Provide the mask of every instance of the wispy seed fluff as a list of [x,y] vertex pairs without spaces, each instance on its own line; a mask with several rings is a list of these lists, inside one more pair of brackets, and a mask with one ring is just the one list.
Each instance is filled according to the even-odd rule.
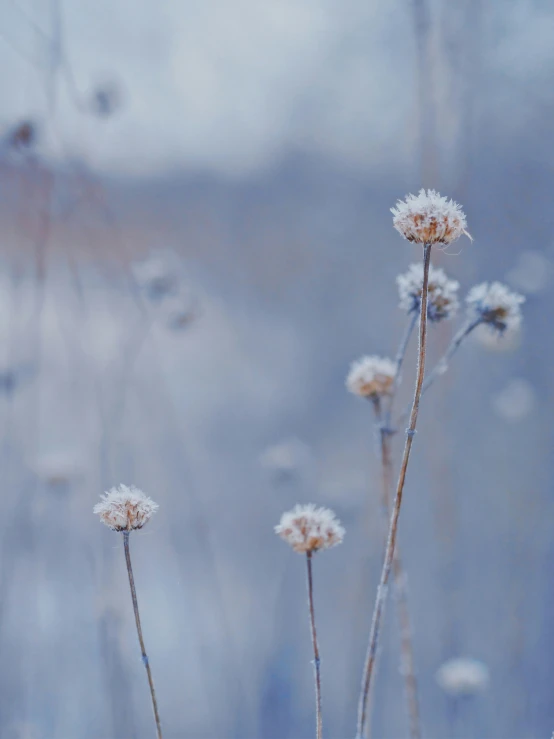
[[[443,319],[448,319],[455,315],[459,307],[458,295],[459,285],[457,281],[449,279],[443,270],[430,265],[428,284],[428,320],[437,322]],[[409,313],[419,312],[420,308],[423,283],[423,265],[419,263],[411,265],[406,273],[399,275],[396,279],[400,300],[400,307]]]
[[113,488],[102,496],[102,500],[94,506],[93,512],[98,515],[104,524],[115,531],[130,531],[142,528],[157,510],[160,507],[140,490],[133,486],[122,485]]
[[375,399],[390,393],[393,385],[396,373],[396,366],[394,362],[387,358],[382,358],[378,356],[365,356],[352,363],[346,381],[346,387],[352,393],[362,397]]
[[522,321],[521,304],[526,301],[523,296],[511,290],[500,282],[485,283],[472,287],[466,298],[470,319],[478,319],[500,333],[518,329]]
[[275,532],[297,552],[302,554],[315,552],[319,550],[330,548],[341,543],[343,539],[345,531],[339,521],[331,510],[317,507],[313,504],[302,505],[298,504],[290,511],[283,513],[280,522],[275,528]]
[[460,205],[434,191],[421,189],[417,196],[412,194],[407,195],[404,201],[398,201],[395,208],[391,208],[394,228],[406,239],[412,242],[424,244],[450,244],[464,234],[471,238],[466,230],[467,222]]

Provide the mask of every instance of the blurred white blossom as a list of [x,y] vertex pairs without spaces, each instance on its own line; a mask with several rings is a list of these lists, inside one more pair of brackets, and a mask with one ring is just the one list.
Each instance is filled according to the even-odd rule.
[[521,327],[505,330],[502,334],[496,331],[491,331],[487,325],[481,324],[475,328],[471,334],[478,343],[489,351],[498,352],[505,352],[514,351],[520,345],[521,335]]
[[434,244],[450,244],[464,234],[471,238],[466,230],[466,218],[459,204],[442,196],[434,190],[427,190],[421,189],[417,195],[409,194],[404,201],[398,201],[395,207],[391,208],[394,228],[406,239],[412,242]]
[[536,403],[536,393],[532,385],[526,380],[522,378],[514,378],[508,382],[504,388],[492,398],[492,407],[499,416],[507,420],[515,421],[523,418],[533,411]]
[[77,480],[83,475],[84,467],[84,462],[82,456],[78,453],[68,450],[63,451],[44,453],[38,456],[32,463],[32,467],[35,473],[40,480],[48,485],[55,486],[67,485]]
[[482,692],[488,687],[490,679],[488,667],[482,662],[471,658],[462,658],[451,659],[444,663],[438,670],[436,674],[436,678],[439,685],[445,692],[453,696],[464,695],[470,695]]
[[488,283],[484,282],[471,288],[466,298],[470,319],[479,319],[493,329],[501,333],[519,328],[522,318],[520,305],[525,302],[525,298],[501,283],[497,282]]
[[506,278],[508,282],[524,292],[530,294],[534,294],[539,293],[546,289],[551,279],[552,273],[552,264],[542,252],[529,250],[520,254],[515,266],[507,273]]
[[155,300],[159,300],[176,292],[178,287],[178,281],[174,267],[166,256],[162,255],[152,256],[145,260],[134,264],[132,269],[137,283],[150,299]]
[[291,437],[269,446],[262,452],[259,459],[260,465],[278,480],[287,480],[299,475],[307,474],[311,469],[313,465],[313,456],[310,448],[306,443],[295,437]]
[[392,360],[373,355],[374,356],[366,356],[354,361],[351,365],[346,381],[346,386],[349,392],[363,397],[375,399],[387,394],[391,391],[396,374],[396,365]]
[[[459,282],[449,279],[443,270],[430,265],[428,284],[428,307],[427,312],[429,320],[437,322],[443,319],[448,319],[455,315],[459,307],[458,295]],[[423,267],[421,263],[411,264],[406,273],[398,275],[396,279],[400,300],[399,307],[409,313],[419,312],[420,308],[423,283]]]
[[312,553],[319,550],[329,548],[341,543],[346,532],[331,510],[317,507],[313,504],[302,505],[298,504],[295,508],[283,514],[279,523],[275,528],[275,532],[298,553]]
[[127,531],[141,529],[149,520],[159,507],[158,505],[137,488],[133,486],[121,485],[103,494],[102,501],[94,506],[93,512],[98,515],[104,524],[115,531]]

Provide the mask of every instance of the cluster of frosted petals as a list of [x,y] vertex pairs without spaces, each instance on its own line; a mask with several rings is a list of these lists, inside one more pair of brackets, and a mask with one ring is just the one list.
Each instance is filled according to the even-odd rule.
[[[429,270],[428,287],[428,307],[427,311],[429,320],[438,322],[443,319],[448,319],[455,315],[459,307],[458,295],[459,285],[457,281],[449,279],[442,268],[435,268],[431,265]],[[399,306],[408,313],[420,311],[423,282],[423,266],[421,262],[410,266],[407,271],[396,278],[400,300]]]
[[520,326],[522,320],[521,305],[526,301],[522,295],[512,291],[502,283],[496,282],[488,283],[486,282],[475,286],[470,290],[466,298],[470,319],[478,319],[500,333],[517,330]]
[[93,512],[98,515],[103,523],[111,529],[117,531],[130,531],[142,528],[157,510],[159,506],[140,490],[133,486],[122,485],[113,488],[102,496],[100,502],[94,506]]
[[346,381],[346,386],[349,391],[354,394],[362,397],[376,399],[385,395],[389,394],[393,386],[396,373],[396,364],[390,359],[377,356],[365,356],[352,363]]
[[297,552],[303,554],[309,554],[323,549],[327,549],[341,543],[343,539],[345,531],[339,521],[331,510],[317,507],[313,504],[298,505],[290,511],[283,513],[280,522],[275,528],[275,532]]
[[398,201],[395,208],[391,208],[394,228],[406,239],[412,242],[424,244],[450,244],[464,234],[471,238],[466,230],[467,222],[460,205],[434,191],[421,189],[418,195],[408,194],[404,201]]
[[445,692],[451,695],[470,695],[482,692],[488,687],[490,678],[488,669],[486,665],[480,661],[470,658],[455,658],[447,661],[440,667],[436,674],[436,678],[439,685]]

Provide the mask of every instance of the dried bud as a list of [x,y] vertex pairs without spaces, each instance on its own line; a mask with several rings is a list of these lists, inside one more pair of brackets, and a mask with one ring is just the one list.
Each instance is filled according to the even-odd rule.
[[329,548],[341,543],[343,539],[345,531],[331,510],[324,508],[318,508],[313,504],[296,505],[294,509],[283,514],[279,524],[275,528],[275,532],[297,552],[306,554]]
[[418,195],[409,194],[404,201],[398,201],[395,208],[391,208],[394,228],[406,239],[412,242],[424,244],[450,244],[464,234],[471,238],[466,229],[466,218],[460,205],[434,191],[421,189]]
[[[427,312],[429,320],[436,322],[444,319],[448,319],[455,315],[459,307],[458,294],[459,282],[449,279],[443,270],[430,265],[428,284],[428,305]],[[400,299],[400,307],[410,313],[415,312],[419,313],[423,283],[423,267],[421,263],[411,265],[406,273],[400,275],[396,278]]]
[[113,488],[102,496],[102,501],[94,506],[93,512],[97,514],[105,525],[116,531],[130,531],[142,528],[157,510],[159,506],[136,487],[121,484],[118,488]]
[[512,291],[506,286],[498,282],[489,283],[485,282],[471,288],[466,298],[470,319],[479,319],[501,334],[506,330],[510,331],[517,330],[521,323],[522,317],[520,305],[526,301],[524,297]]
[[376,399],[390,393],[393,385],[396,373],[396,365],[392,360],[375,356],[366,356],[353,362],[346,380],[346,387],[352,393],[362,397]]

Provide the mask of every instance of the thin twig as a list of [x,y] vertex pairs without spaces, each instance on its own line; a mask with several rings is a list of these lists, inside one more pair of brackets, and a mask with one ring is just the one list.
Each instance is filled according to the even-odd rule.
[[[398,546],[394,550],[393,570],[396,600],[400,637],[401,672],[404,679],[410,734],[411,739],[420,739],[421,733],[418,696],[411,623],[408,600],[406,576],[402,564],[400,552]],[[383,426],[382,419],[378,405],[375,406],[376,420],[380,429],[380,443],[383,496],[388,512],[390,513],[390,498],[392,478],[391,436],[387,428]]]
[[423,280],[420,311],[418,361],[416,382],[409,426],[406,432],[406,439],[392,512],[384,560],[374,608],[367,652],[364,667],[358,711],[357,739],[362,739],[367,718],[367,699],[369,694],[378,645],[380,629],[388,582],[393,562],[400,510],[409,459],[415,433],[424,377],[426,352],[428,281],[431,251],[431,245],[425,243],[423,261]]
[[[455,335],[452,339],[447,349],[431,371],[425,380],[422,387],[422,394],[424,394],[437,379],[444,374],[448,367],[450,361],[465,338],[478,326],[484,321],[481,316],[473,320],[466,322]],[[402,422],[408,415],[408,411],[406,408],[397,419],[396,424]]]
[[150,689],[152,704],[156,725],[157,735],[157,739],[162,739],[161,725],[152,674],[148,657],[146,653],[142,632],[137,598],[131,562],[129,546],[129,532],[124,530],[123,535],[125,556],[133,605],[138,637],[140,645],[143,664],[145,665]]
[[320,662],[319,652],[315,622],[315,617],[313,597],[312,560],[312,551],[307,551],[307,577],[310,620],[312,641],[314,656],[314,671],[315,685],[316,707],[316,735],[317,739],[322,739],[322,722],[321,699]]

